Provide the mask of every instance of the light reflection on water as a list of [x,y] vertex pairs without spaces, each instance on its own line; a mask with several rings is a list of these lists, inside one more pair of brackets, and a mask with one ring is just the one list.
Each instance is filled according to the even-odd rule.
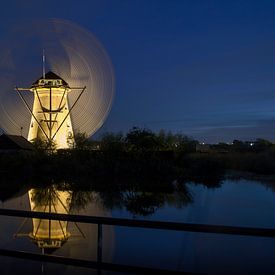
[[[29,219],[25,222],[22,218],[1,217],[0,240],[1,244],[1,248],[25,250],[30,252],[55,254],[73,258],[77,258],[91,260],[95,261],[97,256],[97,226],[92,224],[80,223],[71,223],[38,219]],[[110,216],[110,212],[102,207],[95,194],[90,194],[93,199],[87,203],[82,208],[75,211],[71,207],[71,201],[73,194],[71,191],[64,191],[58,190],[54,187],[43,189],[31,189],[22,195],[2,203],[2,208],[27,210],[57,213],[77,213],[81,215],[104,216]],[[40,263],[1,257],[0,260],[2,267],[1,274],[19,274],[23,270],[32,274],[52,274],[52,271],[62,270],[63,274],[75,274],[76,271],[85,274],[92,273],[89,269],[58,265]],[[113,258],[114,238],[113,226],[106,226],[103,231],[104,236],[103,251],[103,260],[109,261]],[[21,264],[13,264],[18,262]]]
[[[274,185],[250,180],[225,180],[220,188],[207,188],[203,185],[187,184],[185,192],[170,194],[142,194],[131,191],[115,194],[115,198],[108,194],[84,191],[74,195],[72,191],[54,190],[58,194],[62,194],[67,208],[72,213],[88,215],[184,222],[258,227],[275,228],[275,200]],[[275,250],[275,240],[268,238],[245,237],[210,234],[177,232],[119,227],[104,226],[103,241],[103,260],[108,262],[165,268],[204,273],[228,274],[237,273],[246,274],[275,273],[275,264],[273,257]],[[59,248],[50,253],[70,257],[96,260],[97,225],[67,223],[58,235],[68,236]],[[17,249],[35,252],[41,252],[41,248],[33,237],[40,221],[27,221],[19,234],[27,233],[26,237],[12,238],[22,222],[21,218],[1,217],[0,240],[1,248]],[[30,271],[35,274],[42,274],[41,264],[33,262],[0,257],[0,261],[2,268],[1,274],[15,274],[21,270]],[[8,199],[1,203],[0,207],[27,210],[35,207],[30,199],[34,193],[33,189],[19,192],[18,196]],[[81,274],[91,274],[90,270],[59,265],[44,264],[43,274],[61,271],[65,274],[74,274],[76,271]],[[37,209],[47,208],[44,201]],[[50,233],[43,225],[45,235]],[[56,227],[60,226],[57,222]],[[178,196],[182,198],[174,198]]]

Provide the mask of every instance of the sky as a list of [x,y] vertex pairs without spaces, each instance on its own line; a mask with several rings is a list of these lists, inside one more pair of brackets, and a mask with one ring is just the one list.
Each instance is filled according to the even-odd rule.
[[148,128],[154,131],[164,130],[182,133],[204,142],[213,143],[221,141],[230,142],[235,139],[252,140],[264,138],[275,142],[275,1],[247,1],[165,0],[110,0],[46,1],[32,0],[18,1],[12,0],[1,3],[0,36],[4,38],[11,28],[30,18],[58,18],[70,20],[92,32],[103,44],[113,63],[116,80],[116,94],[111,112],[103,127],[99,131],[97,135],[110,131],[116,132],[121,131],[126,132],[134,126]]

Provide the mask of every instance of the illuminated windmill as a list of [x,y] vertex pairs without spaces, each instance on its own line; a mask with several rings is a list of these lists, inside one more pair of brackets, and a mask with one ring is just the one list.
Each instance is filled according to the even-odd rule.
[[[44,72],[42,77],[33,83],[30,89],[16,88],[16,89],[31,115],[31,121],[27,140],[32,141],[36,139],[45,140],[56,145],[56,149],[63,148],[68,148],[73,139],[74,134],[70,114],[86,87],[80,88],[70,88],[67,82],[53,72],[49,71],[46,75]],[[68,94],[73,89],[81,90],[81,92],[73,105],[69,109],[68,98]],[[32,110],[22,95],[20,91],[30,91],[34,93],[34,101]]]
[[[5,40],[6,45],[0,44],[0,80],[1,84],[0,97],[0,127],[7,133],[13,135],[21,134],[30,141],[37,138],[55,143],[57,148],[69,148],[68,138],[72,142],[77,133],[84,133],[88,136],[92,135],[102,126],[110,111],[114,95],[114,79],[113,68],[108,55],[98,40],[88,31],[68,21],[55,19],[25,23],[17,27],[16,32],[12,33],[9,38]],[[39,57],[45,48],[47,58],[45,66],[49,72],[45,74],[43,69],[43,76],[32,84],[30,81],[37,79],[41,66]],[[27,88],[15,88],[21,97],[11,91],[19,84]]]

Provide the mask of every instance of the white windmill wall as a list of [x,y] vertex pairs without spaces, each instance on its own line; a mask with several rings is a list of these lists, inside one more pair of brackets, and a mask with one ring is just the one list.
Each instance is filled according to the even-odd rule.
[[[44,140],[48,140],[44,133],[50,138],[54,136],[53,140],[56,145],[57,149],[65,148],[69,148],[70,144],[73,140],[73,129],[71,119],[69,114],[68,116],[69,110],[67,95],[69,90],[62,87],[52,87],[51,90],[51,108],[50,105],[50,92],[49,88],[44,88],[38,87],[35,89],[31,89],[34,93],[33,116],[32,115],[28,136],[28,140],[31,141],[37,138]],[[48,110],[59,111],[56,113],[52,113],[52,126],[50,127],[50,113],[45,111],[46,109]],[[40,129],[42,128],[44,132]],[[41,107],[42,104],[43,110]],[[50,132],[49,126],[51,130]],[[58,131],[59,126],[60,128]]]

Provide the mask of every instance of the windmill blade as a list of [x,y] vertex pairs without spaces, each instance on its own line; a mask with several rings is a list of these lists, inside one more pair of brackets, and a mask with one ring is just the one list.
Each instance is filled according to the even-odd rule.
[[[57,19],[49,19],[29,22],[22,24],[11,31],[4,44],[0,45],[0,79],[1,83],[0,98],[0,127],[9,134],[18,134],[23,126],[23,136],[27,137],[31,116],[13,90],[15,86],[19,86],[30,87],[31,83],[42,75],[42,53],[45,49],[46,63],[46,71],[50,70],[65,79],[70,87],[87,87],[78,103],[71,112],[71,116],[74,132],[81,132],[85,133],[89,136],[93,134],[101,127],[108,115],[112,105],[114,94],[114,85],[115,83],[113,69],[110,59],[100,42],[88,31],[69,21]],[[78,94],[72,90],[68,95],[68,100],[70,106],[77,98]],[[30,107],[33,103],[33,93],[26,93],[24,98]]]

